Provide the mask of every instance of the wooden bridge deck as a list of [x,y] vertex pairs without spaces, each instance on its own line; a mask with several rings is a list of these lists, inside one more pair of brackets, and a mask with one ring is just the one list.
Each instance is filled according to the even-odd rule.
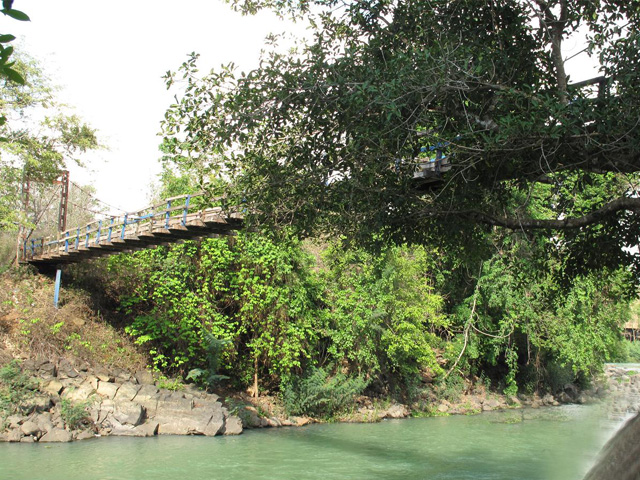
[[93,258],[165,245],[183,240],[210,236],[217,234],[228,235],[243,227],[243,217],[241,213],[227,213],[221,207],[203,208],[193,204],[203,197],[201,193],[170,198],[161,203],[140,211],[104,220],[95,221],[83,226],[61,232],[57,238],[32,239],[24,241],[21,250],[20,262],[38,265],[75,263]]

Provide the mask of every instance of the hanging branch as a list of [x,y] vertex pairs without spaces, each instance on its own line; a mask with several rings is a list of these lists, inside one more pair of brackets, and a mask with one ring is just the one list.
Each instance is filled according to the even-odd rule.
[[472,327],[473,317],[475,315],[475,311],[477,302],[477,296],[479,288],[479,282],[481,275],[483,265],[481,262],[480,270],[473,297],[473,302],[471,312],[468,320],[465,326],[464,331],[464,342],[463,347],[458,357],[451,368],[447,371],[445,375],[443,376],[442,381],[446,380],[453,371],[457,366],[465,351],[468,343],[469,335],[469,329]]

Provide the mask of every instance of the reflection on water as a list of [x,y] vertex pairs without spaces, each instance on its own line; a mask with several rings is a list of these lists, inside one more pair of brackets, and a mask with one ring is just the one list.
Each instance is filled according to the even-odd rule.
[[0,444],[0,479],[46,479],[51,480],[106,479],[208,479],[404,479],[579,480],[585,474],[599,450],[619,425],[607,420],[599,407],[563,406],[549,409],[493,412],[480,415],[385,421],[378,424],[335,424],[251,431],[237,437],[215,437],[106,438],[66,444]]

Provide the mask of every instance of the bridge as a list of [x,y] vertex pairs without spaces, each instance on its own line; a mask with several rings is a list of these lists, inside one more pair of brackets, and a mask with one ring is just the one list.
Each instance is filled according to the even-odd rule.
[[228,235],[241,228],[243,223],[243,214],[236,212],[225,212],[221,207],[203,208],[204,192],[173,197],[139,211],[96,221],[61,232],[55,237],[24,240],[19,253],[19,261],[42,267],[81,262],[89,259],[154,247],[189,239],[205,237],[217,234]]

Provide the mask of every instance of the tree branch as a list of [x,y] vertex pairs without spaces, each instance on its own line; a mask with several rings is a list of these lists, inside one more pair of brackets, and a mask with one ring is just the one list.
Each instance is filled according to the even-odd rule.
[[620,211],[630,211],[636,213],[640,213],[640,198],[621,197],[606,204],[600,208],[580,217],[567,218],[561,219],[537,219],[513,217],[498,217],[483,212],[475,211],[460,212],[462,216],[467,216],[480,222],[494,226],[504,227],[513,230],[519,230],[523,229],[528,230],[563,230],[580,228],[602,222],[605,219]]

